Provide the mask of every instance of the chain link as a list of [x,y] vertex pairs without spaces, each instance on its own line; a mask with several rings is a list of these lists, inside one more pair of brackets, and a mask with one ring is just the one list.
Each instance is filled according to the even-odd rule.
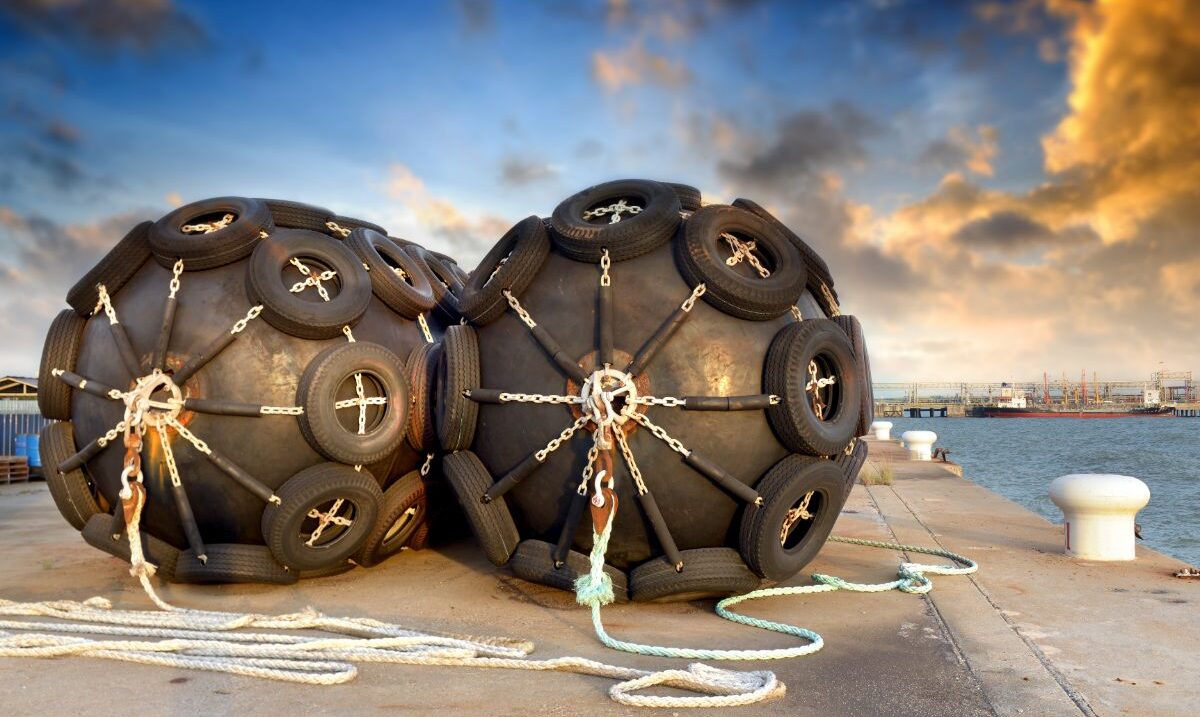
[[181,231],[186,234],[203,233],[208,234],[223,229],[233,222],[235,218],[234,214],[226,213],[221,219],[214,222],[206,223],[199,223],[181,226]]
[[824,420],[824,412],[827,407],[819,390],[836,382],[836,376],[824,377],[818,378],[818,367],[815,360],[811,360],[808,367],[809,379],[805,387],[805,392],[813,394],[811,399],[813,411],[818,420]]
[[184,269],[184,263],[182,259],[178,259],[175,263],[172,270],[172,278],[169,285],[169,298],[175,298],[181,286],[180,277]]
[[105,285],[102,283],[97,285],[98,301],[93,311],[93,315],[101,310],[103,310],[111,325],[115,325],[119,323],[115,310],[112,305],[111,300]]
[[668,396],[661,397],[651,396],[637,396],[628,402],[637,405],[655,406],[678,407],[686,405],[686,399]]
[[435,454],[431,452],[426,454],[425,460],[420,469],[420,476],[426,476],[429,474]]
[[614,433],[617,443],[637,488],[638,493],[642,495],[648,494],[648,489],[645,484],[644,480],[625,435],[622,430],[616,429]]
[[831,316],[837,316],[841,315],[840,307],[830,288],[822,281],[820,289],[823,295],[830,306]]
[[327,270],[315,275],[307,266],[296,257],[292,257],[289,263],[297,268],[300,273],[305,277],[304,281],[295,283],[290,288],[290,293],[299,293],[311,286],[316,288],[321,299],[327,303],[332,299],[322,282],[329,281],[337,275],[335,270]]
[[798,306],[791,306],[790,309],[793,318],[798,322],[803,321],[803,317],[801,311]]
[[194,446],[197,450],[206,455],[212,455],[212,450],[203,440],[196,436],[184,425],[174,418],[167,419],[167,424],[173,428],[186,440]]
[[501,291],[511,308],[515,311],[521,320],[531,329],[536,328],[536,324],[529,313],[523,308],[517,299],[507,288]]
[[260,406],[260,415],[294,415],[298,416],[304,414],[304,408],[299,406]]
[[844,455],[851,456],[856,448],[859,439],[857,437],[853,437],[849,442],[844,450]]
[[611,278],[610,274],[611,260],[609,252],[606,247],[602,253],[600,264],[602,271],[600,281],[600,285],[606,287],[611,285]]
[[781,545],[785,545],[788,537],[793,529],[795,524],[801,520],[811,520],[814,516],[806,510],[814,494],[814,490],[806,493],[799,506],[789,509],[782,524],[780,534],[780,541]]
[[501,392],[498,397],[501,402],[516,402],[546,404],[582,404],[586,401],[580,396],[515,393]]
[[681,305],[681,309],[685,312],[690,312],[694,306],[697,299],[704,295],[706,291],[706,285],[702,283],[694,288],[691,294]]
[[589,415],[582,415],[575,422],[563,430],[558,436],[553,439],[542,449],[535,454],[535,459],[540,463],[545,461],[549,454],[558,449],[562,443],[568,440],[591,419]]
[[235,322],[230,332],[233,336],[241,332],[244,331],[249,322],[257,318],[261,313],[264,306],[260,304],[253,307],[249,310],[245,317]]
[[163,452],[164,460],[166,464],[172,485],[176,487],[181,487],[182,483],[167,431],[165,426],[158,424],[156,428],[159,437]]
[[126,418],[118,422],[115,427],[109,430],[102,436],[97,439],[97,445],[102,448],[114,441],[120,436],[124,434],[128,424]]
[[733,267],[745,259],[761,278],[767,278],[772,274],[753,253],[756,248],[755,240],[743,241],[729,233],[724,233],[720,236],[728,243],[732,252],[732,256],[725,260],[726,265]]
[[599,207],[593,210],[584,211],[582,218],[586,220],[603,216],[612,213],[610,224],[614,224],[619,222],[621,213],[627,213],[631,215],[639,214],[642,210],[642,207],[627,204],[626,199],[622,198],[616,202],[606,207]]
[[[318,524],[305,543],[309,547],[313,547],[326,528],[330,525],[338,525],[349,528],[353,525],[353,520],[336,515],[346,500],[342,498],[337,498],[326,512],[322,513],[314,507],[308,511],[307,517],[318,520]],[[356,470],[360,468],[356,466]]]
[[643,414],[633,411],[631,411],[625,414],[646,428],[656,437],[663,441],[673,450],[686,457],[690,455],[691,451],[686,448],[679,440],[672,437],[661,427],[656,424]]
[[576,491],[578,495],[586,495],[587,494],[594,470],[594,466],[599,456],[598,434],[593,432],[593,443],[587,452],[585,464],[581,474],[581,481]]
[[343,227],[332,221],[327,221],[325,225],[331,232],[338,235],[344,239],[350,235],[351,231],[350,229]]
[[356,340],[351,329],[350,325],[346,325],[342,327],[342,332],[346,337],[349,343],[356,343]]
[[418,314],[417,321],[424,337],[427,343],[432,344],[435,342],[424,313]]

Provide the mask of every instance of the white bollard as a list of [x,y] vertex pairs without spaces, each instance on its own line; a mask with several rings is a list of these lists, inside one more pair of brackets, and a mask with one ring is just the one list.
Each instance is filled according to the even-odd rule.
[[875,421],[870,425],[870,430],[874,435],[875,439],[880,440],[891,440],[891,430],[893,426],[893,422],[883,421]]
[[907,449],[911,460],[928,461],[932,459],[932,447],[937,438],[936,432],[921,430],[912,430],[903,432],[901,439]]
[[1064,513],[1065,531],[1065,550],[1068,555],[1090,560],[1119,561],[1136,559],[1135,518],[1137,512],[1149,503],[1150,491],[1146,484],[1135,477],[1107,474],[1073,474],[1057,478],[1050,484],[1049,497]]

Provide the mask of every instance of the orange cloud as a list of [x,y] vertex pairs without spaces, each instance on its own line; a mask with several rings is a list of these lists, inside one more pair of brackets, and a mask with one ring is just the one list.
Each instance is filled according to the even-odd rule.
[[677,88],[687,85],[692,79],[691,71],[680,61],[672,61],[666,57],[646,50],[638,40],[625,48],[612,52],[596,51],[592,59],[592,77],[607,92],[614,93],[625,87],[649,84],[667,88]]

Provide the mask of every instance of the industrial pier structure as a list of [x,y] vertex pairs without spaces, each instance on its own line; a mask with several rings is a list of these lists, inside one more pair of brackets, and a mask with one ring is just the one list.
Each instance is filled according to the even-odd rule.
[[1029,406],[1051,409],[1085,410],[1103,407],[1117,410],[1143,406],[1174,406],[1176,416],[1200,417],[1200,393],[1191,371],[1160,370],[1151,375],[1150,380],[1099,380],[1094,372],[1090,377],[1082,371],[1078,380],[1069,379],[1064,373],[1060,378],[1052,378],[1045,372],[1040,380],[988,382],[933,381],[874,383],[875,412],[878,417],[922,417],[965,416],[972,407],[992,405],[1021,396]]

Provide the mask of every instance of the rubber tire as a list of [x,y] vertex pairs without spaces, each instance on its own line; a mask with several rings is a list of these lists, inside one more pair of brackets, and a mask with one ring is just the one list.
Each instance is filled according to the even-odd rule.
[[[297,392],[297,404],[303,407],[304,413],[298,417],[301,431],[311,446],[327,459],[351,465],[369,465],[389,457],[404,439],[407,426],[409,403],[409,390],[400,358],[382,345],[360,341],[331,346],[315,356],[301,377]],[[347,430],[339,420],[335,405],[340,387],[359,371],[370,371],[382,385],[388,403],[378,425],[364,435]]]
[[464,391],[479,388],[480,380],[479,347],[476,330],[467,324],[448,327],[443,337],[441,354],[436,379],[436,405],[435,412],[439,442],[444,451],[451,452],[467,449],[472,445],[478,418],[478,404],[463,395]]
[[[845,497],[845,475],[837,464],[829,460],[793,454],[784,458],[771,468],[755,487],[763,501],[761,506],[747,506],[741,520],[739,539],[739,550],[748,567],[756,574],[770,580],[781,581],[791,578],[813,559],[823,546],[839,516]],[[799,543],[791,549],[785,549],[779,538],[784,519],[789,509],[811,489],[822,495],[822,508]]]
[[[479,326],[488,324],[500,317],[509,306],[503,292],[506,288],[513,296],[520,297],[532,282],[542,266],[551,248],[542,220],[535,216],[530,216],[513,226],[487,254],[468,278],[462,289],[458,303],[460,313],[470,322]],[[506,256],[507,260],[492,277],[492,273]]]
[[267,207],[271,214],[273,222],[277,227],[300,229],[324,233],[330,233],[327,223],[333,219],[334,213],[326,208],[294,201],[269,199],[260,199]]
[[343,563],[334,565],[321,569],[300,571],[299,576],[300,580],[318,579],[340,575],[350,571],[356,567],[355,563],[348,560]]
[[655,558],[633,569],[630,573],[631,598],[636,602],[676,602],[710,598],[720,598],[743,593],[758,588],[760,581],[746,566],[736,551],[730,548],[719,547],[686,550],[680,551],[685,564],[681,573],[664,557]]
[[412,535],[406,547],[410,550],[415,551],[423,550],[428,546],[430,534],[429,523],[423,522]]
[[[383,234],[369,229],[354,229],[345,242],[367,267],[373,293],[387,306],[405,318],[415,320],[417,316],[432,309],[436,302],[425,269],[397,244]],[[393,265],[397,265],[409,278],[403,279],[393,271]]]
[[[768,350],[764,367],[763,385],[766,392],[781,397],[782,401],[767,408],[768,421],[782,444],[793,452],[811,455],[832,456],[845,448],[857,431],[861,397],[860,379],[849,338],[836,323],[828,319],[807,319],[786,326],[777,333]],[[835,414],[825,421],[817,419],[804,390],[808,377],[808,363],[819,352],[833,358],[834,372],[840,383],[838,406]]]
[[459,451],[443,457],[442,465],[444,476],[453,489],[470,526],[486,557],[493,565],[500,566],[507,563],[520,542],[520,536],[503,496],[485,504],[481,499],[493,482],[493,478],[476,455],[470,451]]
[[[596,263],[600,261],[604,249],[608,250],[611,261],[621,261],[643,255],[672,239],[680,222],[681,205],[674,189],[665,184],[647,180],[628,179],[608,182],[587,188],[565,200],[556,207],[551,218],[554,243],[563,254],[575,260]],[[621,198],[632,198],[642,201],[642,212],[627,217],[615,224],[592,224],[583,219],[583,213],[594,206]]]
[[[275,228],[267,204],[255,199],[236,197],[221,197],[194,202],[178,208],[156,221],[149,231],[149,244],[155,259],[164,267],[171,268],[179,258],[184,260],[184,270],[192,271],[212,269],[240,260],[251,254],[260,240],[260,233],[265,231],[269,233]],[[231,224],[217,231],[205,234],[185,234],[181,228],[201,217],[222,212],[235,214],[236,218]]]
[[858,440],[851,454],[847,455],[844,451],[834,459],[843,472],[845,479],[844,485],[846,496],[848,497],[865,462],[869,452],[868,443],[862,440]]
[[53,320],[47,333],[39,366],[37,399],[38,407],[45,418],[56,420],[71,420],[72,387],[51,373],[55,368],[75,372],[83,335],[87,321],[73,310],[63,310]]
[[[694,212],[684,225],[683,240],[675,243],[677,264],[682,275],[692,288],[704,282],[706,291],[702,298],[711,305],[727,314],[740,318],[757,321],[773,319],[786,313],[799,299],[805,288],[807,273],[802,256],[773,225],[745,210],[722,205],[711,205]],[[720,234],[736,232],[753,238],[758,252],[768,256],[773,266],[769,277],[745,276],[726,264],[724,254],[729,252]]]
[[[300,338],[316,340],[333,338],[340,335],[344,326],[355,324],[367,310],[372,296],[371,280],[359,259],[347,247],[325,235],[298,229],[284,229],[259,242],[247,266],[246,283],[247,295],[252,303],[263,305],[262,318],[280,331]],[[290,288],[282,281],[282,273],[292,257],[311,257],[337,272],[341,290],[327,302],[307,301],[290,292]]]
[[[80,533],[86,543],[129,564],[131,556],[127,537],[123,531],[115,541],[111,533],[112,523],[112,516],[102,513],[91,516]],[[143,552],[148,562],[157,566],[156,575],[167,581],[172,581],[180,551],[173,546],[149,534],[143,528],[140,532],[142,542]]]
[[[555,545],[541,540],[529,539],[521,542],[512,555],[509,564],[515,576],[528,581],[574,593],[576,579],[590,571],[590,561],[588,556],[575,550],[569,551],[566,562],[560,567],[555,566],[554,559]],[[628,579],[623,571],[606,564],[603,571],[612,579],[615,602],[620,603],[628,602]]]
[[[372,567],[401,551],[425,520],[426,500],[424,485],[419,471],[410,471],[384,491],[379,516],[363,545],[353,557],[354,562],[363,567]],[[416,509],[411,520],[393,535],[389,537],[392,526],[400,520],[409,509]]]
[[[303,470],[288,479],[275,493],[281,500],[280,505],[267,505],[262,515],[262,535],[271,552],[280,563],[292,570],[307,571],[328,568],[344,562],[357,552],[369,535],[379,515],[382,493],[376,480],[367,471],[356,471],[350,466],[334,463],[321,463]],[[355,508],[354,522],[333,545],[326,547],[307,547],[301,539],[300,529],[310,509],[335,498],[349,498]]]
[[110,296],[115,295],[140,269],[152,257],[148,237],[152,222],[146,221],[135,226],[91,269],[68,291],[66,301],[82,318],[91,316],[99,300],[97,285],[104,284]]
[[406,372],[410,392],[409,407],[409,417],[406,430],[406,437],[410,445],[416,450],[421,452],[436,449],[438,443],[434,401],[436,376],[441,353],[441,344],[423,343],[412,351],[406,364]]
[[691,212],[697,211],[703,206],[701,192],[698,188],[684,184],[667,182],[666,185],[672,188],[680,202],[682,211]]
[[77,530],[82,530],[92,515],[103,514],[89,480],[81,467],[64,474],[58,471],[58,466],[76,453],[73,426],[68,422],[52,422],[42,428],[39,440],[39,450],[43,467],[43,475],[52,498],[61,515]]
[[854,315],[839,315],[832,318],[845,332],[850,340],[854,356],[856,360],[861,390],[860,413],[855,436],[866,436],[870,431],[870,426],[874,419],[874,399],[872,377],[869,356],[864,334],[860,321]]
[[242,544],[209,544],[205,546],[207,563],[199,562],[190,548],[181,552],[175,567],[173,582],[194,584],[259,583],[281,585],[290,585],[297,582],[298,576],[295,571],[287,570],[276,561],[267,546]]
[[749,199],[737,198],[732,202],[732,206],[738,207],[754,214],[772,224],[800,251],[808,271],[820,281],[815,285],[819,288],[821,280],[832,290],[833,286],[833,278],[827,263],[800,237],[776,217],[759,204]]
[[435,311],[443,325],[457,324],[461,317],[459,305],[459,296],[464,286],[461,272],[451,268],[451,264],[420,246],[414,244],[403,247],[415,259],[423,270],[430,285],[435,302]]

